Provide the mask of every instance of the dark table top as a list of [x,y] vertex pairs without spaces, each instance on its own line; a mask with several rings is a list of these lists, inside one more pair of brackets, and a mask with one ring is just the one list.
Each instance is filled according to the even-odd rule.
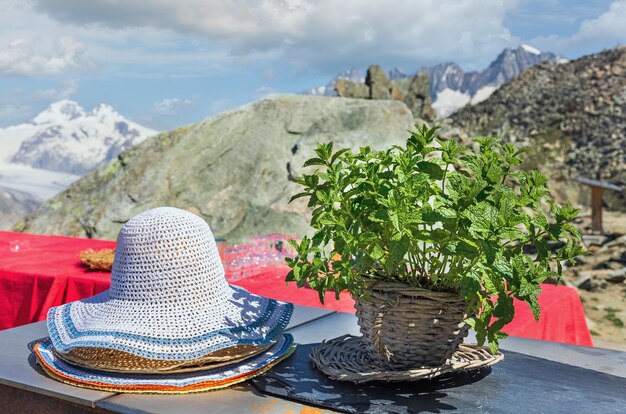
[[[295,412],[307,412],[307,406],[284,399],[261,394],[249,383],[225,390],[193,395],[163,395],[119,394],[89,390],[62,384],[47,377],[35,364],[27,345],[30,341],[46,336],[47,332],[44,321],[0,332],[0,384],[49,396],[89,407],[99,407],[119,413],[220,413],[235,412],[261,412],[265,414]],[[588,369],[620,377],[626,378],[626,353],[622,352],[510,337],[502,341],[501,348],[534,357],[540,365],[544,362],[547,366],[555,362]],[[287,331],[294,335],[296,342],[303,344],[317,343],[324,339],[329,339],[348,333],[359,336],[355,315],[335,312],[321,309],[297,306]]]

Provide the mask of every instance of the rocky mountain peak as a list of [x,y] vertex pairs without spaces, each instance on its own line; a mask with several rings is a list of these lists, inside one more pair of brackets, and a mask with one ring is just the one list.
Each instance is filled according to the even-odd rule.
[[364,77],[360,69],[356,68],[352,68],[346,70],[342,72],[336,76],[335,80],[342,79],[351,81],[356,82],[364,82]]
[[102,103],[88,113],[77,103],[70,100],[63,100],[54,103],[35,117],[32,122],[0,129],[0,142],[6,150],[1,161],[28,165],[39,169],[57,171],[80,175],[90,172],[100,164],[117,156],[123,149],[137,144],[147,137],[155,135],[157,131],[146,128],[125,118],[110,105]]
[[69,100],[63,100],[50,104],[48,107],[33,118],[32,123],[37,124],[43,124],[65,122],[81,117],[86,116],[86,112],[77,102]]
[[99,103],[91,112],[91,114],[95,116],[106,116],[108,115],[121,116],[111,105],[104,103]]
[[392,80],[402,79],[410,77],[410,75],[406,73],[403,69],[397,67],[393,67],[389,72],[389,79]]
[[[499,87],[512,79],[530,67],[544,61],[559,63],[567,63],[567,59],[549,52],[543,52],[530,45],[523,44],[515,48],[505,48],[488,67],[481,71],[465,72],[457,63],[449,62],[419,69],[417,73],[424,73],[428,76],[430,99],[437,116],[443,118],[448,116],[467,104],[475,104],[485,99]],[[322,96],[338,96],[335,87],[339,82],[341,86],[350,83],[356,85],[366,83],[366,79],[356,67],[342,72],[326,85],[306,90],[302,94]],[[389,81],[401,81],[416,77],[395,66],[387,74]],[[357,87],[355,91],[350,90],[347,96],[361,97],[363,91],[361,87]]]
[[521,45],[516,48],[505,48],[488,67],[481,71],[466,72],[458,65],[452,62],[420,69],[429,75],[431,95],[433,99],[433,107],[439,117],[446,117],[467,104],[475,104],[485,99],[503,84],[513,79],[532,66],[545,61],[556,63],[564,63],[568,60],[549,52],[543,52],[529,45]]
[[[468,134],[500,136],[506,140],[532,149],[527,167],[541,169],[552,178],[553,190],[560,200],[589,205],[587,190],[572,180],[578,176],[613,183],[626,190],[626,63],[626,47],[620,47],[584,57],[568,63],[558,64],[544,62],[534,66],[504,85],[486,100],[474,106],[467,106],[451,117],[449,121],[456,127]],[[604,197],[605,205],[612,209],[626,210],[626,201],[624,193],[606,191]]]

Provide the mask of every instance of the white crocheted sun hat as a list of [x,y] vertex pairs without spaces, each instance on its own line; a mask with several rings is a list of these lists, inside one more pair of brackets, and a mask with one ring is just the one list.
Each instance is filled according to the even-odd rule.
[[169,207],[151,209],[134,217],[121,228],[117,242],[110,289],[93,297],[52,308],[48,311],[47,324],[54,350],[62,355],[76,349],[101,348],[125,352],[143,358],[176,361],[191,361],[228,348],[245,345],[268,346],[277,340],[288,323],[293,310],[293,305],[252,294],[242,288],[228,284],[211,230],[203,219],[187,211]]

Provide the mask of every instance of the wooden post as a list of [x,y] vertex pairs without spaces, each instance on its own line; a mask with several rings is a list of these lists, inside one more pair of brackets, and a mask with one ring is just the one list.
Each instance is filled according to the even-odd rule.
[[602,213],[602,199],[604,190],[608,190],[622,192],[623,190],[618,186],[608,183],[581,177],[577,177],[575,180],[591,188],[592,204],[592,233],[596,233],[603,234]]
[[602,200],[604,189],[600,187],[595,186],[591,186],[592,198],[592,233],[603,234],[602,213]]

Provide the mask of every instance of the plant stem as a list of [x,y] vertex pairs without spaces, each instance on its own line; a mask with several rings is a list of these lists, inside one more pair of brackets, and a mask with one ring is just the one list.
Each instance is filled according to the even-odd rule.
[[445,195],[445,184],[448,171],[448,166],[449,168],[450,163],[446,163],[443,174],[442,181],[441,190],[442,188],[442,195]]

